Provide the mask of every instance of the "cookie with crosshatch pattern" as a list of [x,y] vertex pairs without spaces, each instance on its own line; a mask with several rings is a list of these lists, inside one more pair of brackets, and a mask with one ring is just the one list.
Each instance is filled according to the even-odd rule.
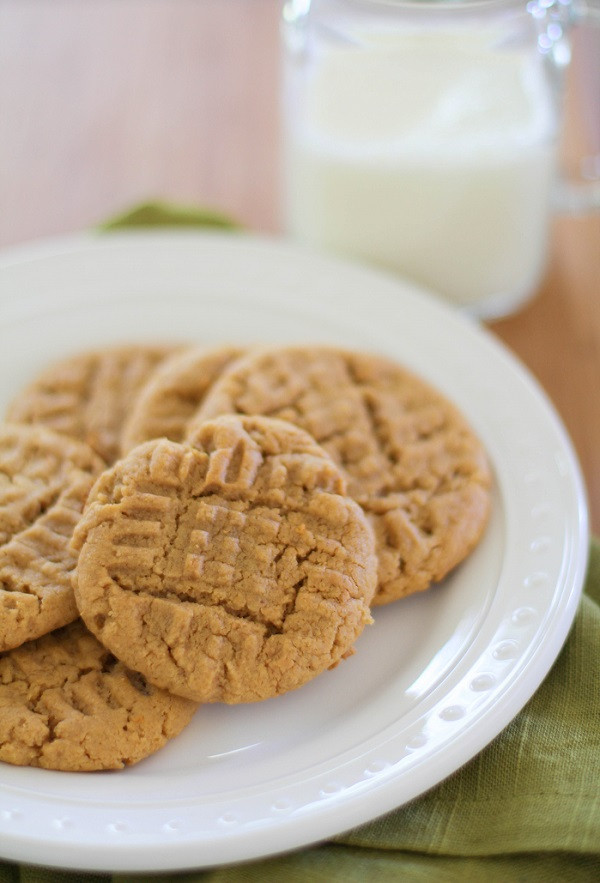
[[163,361],[151,374],[133,403],[131,413],[124,426],[121,441],[121,450],[124,455],[137,445],[149,440],[162,437],[178,442],[183,440],[188,421],[197,411],[210,387],[227,365],[245,351],[241,347],[219,346],[212,348],[192,348],[177,352]]
[[377,568],[372,530],[360,507],[345,494],[345,482],[337,466],[307,433],[287,423],[267,418],[226,416],[199,426],[195,436],[186,445],[158,439],[139,446],[98,479],[73,539],[79,555],[74,586],[78,606],[87,625],[116,657],[158,686],[197,701],[237,703],[262,700],[299,687],[351,653],[354,642],[370,619],[369,603],[375,588]]
[[174,345],[130,344],[109,346],[72,355],[46,366],[35,379],[14,398],[7,409],[6,416],[8,421],[44,426],[88,444],[109,464],[120,455],[120,442],[123,425],[142,386],[162,360],[180,348]]
[[490,511],[491,470],[482,444],[457,408],[436,389],[388,357],[319,345],[270,346],[255,350],[230,365],[211,388],[188,430],[193,435],[196,425],[223,413],[264,414],[289,421],[310,433],[342,469],[348,480],[348,493],[363,507],[375,530],[379,563],[378,587],[373,604],[383,604],[423,589],[442,579],[470,553],[481,537]]
[[139,673],[129,670],[98,642],[79,620],[16,649],[0,654],[0,760],[11,764],[56,770],[85,771],[119,769],[135,763],[161,748],[187,725],[196,711],[197,704],[153,687]]
[[78,615],[71,583],[75,557],[69,547],[70,538],[82,512],[89,490],[104,464],[86,444],[62,436],[48,429],[24,425],[0,424],[0,651],[13,648],[73,621]]

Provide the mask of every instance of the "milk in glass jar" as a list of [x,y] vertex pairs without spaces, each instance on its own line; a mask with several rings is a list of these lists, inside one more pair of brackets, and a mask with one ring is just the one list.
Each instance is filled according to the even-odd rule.
[[569,2],[505,0],[290,0],[284,7],[284,210],[287,233],[302,241],[365,260],[398,273],[476,315],[485,318],[506,314],[528,299],[538,288],[546,263],[551,200],[556,175],[562,72],[569,59],[568,31],[571,10]]

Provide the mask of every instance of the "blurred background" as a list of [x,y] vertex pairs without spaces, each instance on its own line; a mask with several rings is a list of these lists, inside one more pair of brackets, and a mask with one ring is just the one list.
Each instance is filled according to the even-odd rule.
[[277,230],[277,154],[278,34],[281,3],[276,0],[0,0],[0,247],[28,239],[80,230],[140,201],[157,198],[216,206],[256,230]]

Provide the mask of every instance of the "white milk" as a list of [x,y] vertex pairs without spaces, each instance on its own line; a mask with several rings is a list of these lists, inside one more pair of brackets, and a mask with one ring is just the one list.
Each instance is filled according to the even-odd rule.
[[316,60],[304,84],[303,109],[288,120],[286,155],[286,204],[288,232],[305,241],[373,261],[466,306],[488,300],[481,313],[492,313],[504,303],[514,304],[535,290],[545,264],[550,191],[554,168],[554,116],[547,85],[534,58],[524,52],[491,50],[481,37],[464,33],[411,35],[380,40],[363,49],[334,48]]

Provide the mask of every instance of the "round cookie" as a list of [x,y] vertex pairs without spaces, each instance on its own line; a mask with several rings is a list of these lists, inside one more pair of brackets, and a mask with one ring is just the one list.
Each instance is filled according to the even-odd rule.
[[183,440],[187,423],[200,406],[209,388],[228,364],[244,352],[241,348],[223,346],[211,349],[194,348],[173,354],[158,366],[140,392],[124,428],[121,440],[121,451],[123,455],[139,444],[152,439],[163,437],[179,442]]
[[9,406],[6,417],[9,421],[46,426],[60,433],[87,443],[108,463],[112,463],[120,454],[120,438],[123,424],[142,386],[162,360],[176,350],[175,346],[155,345],[127,345],[106,348],[77,354],[48,366],[26,389],[22,390]]
[[268,419],[227,416],[200,426],[192,444],[180,444],[161,439],[140,445],[97,480],[72,542],[80,550],[74,585],[78,606],[90,630],[120,659],[156,685],[197,701],[233,703],[259,701],[298,687],[347,656],[364,626],[371,621],[369,603],[375,588],[377,566],[372,529],[359,506],[344,494],[344,481],[337,467],[310,436],[290,424]]
[[78,618],[71,581],[76,559],[69,547],[70,539],[96,475],[102,470],[104,464],[87,445],[67,438],[42,427],[0,424],[0,651],[16,647]]
[[188,724],[198,705],[153,687],[141,675],[126,668],[90,634],[81,621],[77,622],[0,656],[0,760],[8,763],[57,770],[84,771],[119,769],[135,763],[159,749]]
[[383,604],[421,590],[438,581],[467,556],[481,537],[490,509],[490,471],[483,447],[459,411],[440,393],[390,359],[377,355],[351,352],[325,346],[264,347],[233,363],[213,386],[189,427],[190,434],[205,420],[224,413],[261,414],[287,420],[308,431],[344,470],[348,480],[348,492],[371,518],[376,533],[379,564],[378,587],[373,604]]

